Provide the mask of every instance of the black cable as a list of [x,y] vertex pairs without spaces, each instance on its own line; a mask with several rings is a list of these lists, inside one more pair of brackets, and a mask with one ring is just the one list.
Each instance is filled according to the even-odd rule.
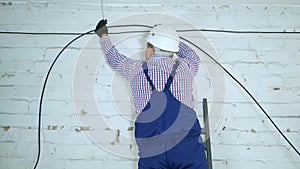
[[142,27],[149,28],[153,28],[153,26],[145,25],[137,24],[133,24],[127,25],[129,24],[125,25],[114,25],[108,26],[108,28],[123,27]]
[[251,30],[247,31],[230,30],[225,30],[209,29],[188,29],[184,30],[177,30],[177,32],[189,32],[196,31],[209,32],[224,33],[228,33],[245,34],[300,34],[300,32],[296,31],[249,31]]
[[295,147],[289,140],[282,132],[272,119],[259,103],[255,98],[240,82],[225,68],[209,54],[201,48],[197,46],[197,45],[190,41],[182,37],[179,37],[182,39],[191,44],[195,47],[200,50],[204,53],[227,73],[235,82],[239,84],[239,86],[243,88],[244,90],[251,98],[257,105],[262,111],[270,121],[277,130],[281,135],[295,151],[300,157],[300,154],[298,150]]
[[[0,34],[6,34],[23,35],[73,35],[71,36],[76,35],[80,35],[83,33],[75,33],[77,32],[71,33],[65,33],[59,32],[55,33],[54,31],[54,33],[46,32],[36,33],[38,32],[0,32]],[[115,32],[111,32],[108,34],[117,34],[134,33],[145,33],[150,31],[147,30],[143,31],[143,30],[139,31],[131,31]],[[96,33],[90,33],[86,35],[92,35]]]
[[39,106],[39,110],[38,129],[38,153],[35,165],[34,164],[34,169],[36,169],[37,166],[39,162],[41,153],[41,129],[42,113],[42,109],[43,99],[47,83],[50,73],[52,69],[59,57],[65,49],[75,41],[85,35],[89,34],[95,30],[91,30],[76,37],[72,40],[61,50],[52,63],[47,73],[43,86],[40,98]]
[[[39,109],[38,134],[38,153],[34,169],[36,169],[37,166],[39,162],[41,153],[41,139],[40,134],[41,136],[42,107],[43,99],[46,86],[50,73],[57,60],[64,50],[71,44],[75,41],[83,36],[91,34],[95,30],[92,30],[85,33],[80,34],[78,33],[71,33],[65,34],[64,32],[64,35],[79,35],[72,40],[61,50],[52,63],[48,71],[44,82],[42,91],[40,99]],[[264,113],[268,118],[277,130],[284,138],[295,151],[300,156],[299,152],[293,145],[289,140],[281,131],[277,126],[270,116],[268,114],[262,107],[254,97],[237,79],[228,71],[217,61],[209,54],[201,48],[195,44],[188,40],[182,37],[179,37],[182,39],[191,44],[203,52],[227,73],[233,80],[239,84],[254,101]],[[110,27],[119,27],[138,26],[152,28],[151,26],[143,25],[116,25]],[[124,31],[126,32],[121,32],[109,33],[112,34],[133,33],[148,32],[150,31],[148,31]],[[43,34],[45,34],[50,35],[48,34],[62,35],[62,33],[33,33],[38,35]],[[17,33],[24,34],[33,34],[31,33],[21,32],[17,32]],[[13,31],[8,33],[13,34]],[[187,30],[185,31],[189,31],[191,30]]]
[[8,32],[10,31],[1,31],[0,34],[9,34],[24,35],[80,35],[84,33],[73,33],[57,32],[28,32],[14,31]]
[[[199,31],[206,32],[225,33],[246,34],[300,34],[300,32],[296,31],[245,31],[227,30],[208,29],[185,29],[181,30],[177,30],[177,32],[188,32]],[[74,32],[70,33],[62,32],[32,32],[14,31],[0,31],[0,34],[16,34],[35,35],[80,35],[83,33]],[[123,27],[139,27],[152,28],[152,26],[135,24],[131,24],[133,25],[116,25],[108,26],[108,28]],[[113,32],[109,34],[122,34],[118,32],[117,32]],[[133,32],[128,31],[123,33],[135,33],[137,32]],[[95,34],[93,33],[88,33],[91,34]],[[143,31],[140,31],[140,32],[144,32]],[[144,31],[145,32],[147,32],[148,31]]]
[[[24,35],[83,35],[81,34],[92,35],[96,33],[91,32],[87,33],[75,32],[42,32],[33,32],[15,31],[0,31],[0,34],[14,34],[19,35],[17,34]],[[136,24],[132,24],[130,25],[118,25],[106,26],[109,28],[126,27],[137,27],[152,28],[152,26]],[[137,33],[142,32],[140,33],[149,32],[149,30],[144,30],[146,31],[134,31],[116,32],[110,32],[110,34],[115,34],[132,33]]]

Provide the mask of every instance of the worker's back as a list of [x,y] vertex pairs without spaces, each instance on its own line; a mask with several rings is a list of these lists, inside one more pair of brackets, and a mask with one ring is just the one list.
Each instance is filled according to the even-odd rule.
[[[188,66],[184,59],[179,59],[180,63],[177,69],[176,74],[174,78],[174,82],[170,85],[170,90],[174,97],[180,101],[193,108],[193,97],[192,93],[193,73]],[[129,79],[132,91],[133,97],[135,102],[136,112],[141,112],[146,105],[150,98],[151,94],[151,88],[149,84],[146,79],[145,75],[143,74],[142,61],[140,61],[130,75]],[[149,71],[149,75],[152,80],[157,91],[162,91],[164,88],[173,66],[176,60],[166,56],[152,56],[147,62],[148,67]]]

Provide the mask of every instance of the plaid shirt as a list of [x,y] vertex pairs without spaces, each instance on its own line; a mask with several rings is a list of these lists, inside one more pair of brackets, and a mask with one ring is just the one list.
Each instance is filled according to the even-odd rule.
[[[127,79],[130,83],[133,95],[136,113],[140,113],[146,105],[150,99],[151,95],[151,87],[148,82],[143,72],[142,64],[145,61],[141,60],[134,60],[127,57],[118,52],[108,37],[104,37],[100,40],[102,47],[106,53],[107,60],[110,65],[118,72]],[[194,50],[182,42],[180,42],[179,46],[179,50],[176,54],[179,58],[180,64],[177,69],[173,82],[170,87],[170,89],[175,98],[181,102],[193,108],[193,103],[194,99],[192,93],[192,88],[193,78],[196,74],[199,68],[199,64],[200,60],[198,55],[196,54]],[[161,91],[163,90],[172,69],[175,60],[167,56],[161,56],[152,56],[147,62],[148,67],[149,75],[153,82],[156,90]]]

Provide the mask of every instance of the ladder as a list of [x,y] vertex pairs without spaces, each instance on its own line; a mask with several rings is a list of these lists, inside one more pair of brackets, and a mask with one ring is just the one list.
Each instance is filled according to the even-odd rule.
[[207,99],[205,98],[203,98],[203,103],[202,101],[203,109],[203,115],[204,127],[203,125],[201,134],[205,135],[204,136],[205,141],[204,144],[206,152],[208,164],[208,169],[212,169],[212,158],[211,145],[210,134],[209,123],[208,112]]

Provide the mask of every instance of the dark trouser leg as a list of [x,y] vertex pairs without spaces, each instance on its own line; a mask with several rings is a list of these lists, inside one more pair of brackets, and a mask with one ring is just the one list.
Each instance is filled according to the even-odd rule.
[[192,134],[188,135],[178,144],[166,153],[170,168],[183,169],[206,169],[208,168],[203,141],[202,140],[200,136],[200,134]]
[[138,169],[168,169],[168,166],[167,166],[165,153],[157,155],[151,157],[141,158],[139,160],[138,165]]

